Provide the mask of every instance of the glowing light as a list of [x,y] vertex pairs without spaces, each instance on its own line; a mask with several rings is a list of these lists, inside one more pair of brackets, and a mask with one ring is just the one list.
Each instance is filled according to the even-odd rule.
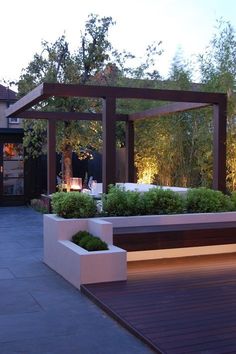
[[82,188],[82,178],[78,178],[72,177],[74,178],[70,178],[70,189],[77,191],[75,190],[81,190]]

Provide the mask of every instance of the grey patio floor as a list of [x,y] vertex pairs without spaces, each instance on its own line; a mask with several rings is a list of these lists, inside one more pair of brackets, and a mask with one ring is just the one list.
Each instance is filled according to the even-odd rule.
[[119,353],[136,354],[144,354],[153,353],[150,349],[111,319],[77,290],[49,268],[42,263],[43,245],[43,216],[27,207],[0,208],[0,354],[7,354],[113,354]]

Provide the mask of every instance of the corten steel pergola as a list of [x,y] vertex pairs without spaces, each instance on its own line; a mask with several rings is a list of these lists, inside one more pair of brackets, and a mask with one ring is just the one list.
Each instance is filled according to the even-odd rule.
[[[102,173],[103,185],[103,191],[106,192],[109,184],[114,184],[116,173],[116,144],[115,127],[116,121],[126,121],[126,182],[134,182],[134,121],[146,118],[152,118],[173,113],[196,109],[209,106],[213,106],[213,124],[214,128],[213,135],[213,188],[224,192],[226,189],[226,116],[227,98],[226,94],[188,91],[121,87],[111,87],[69,84],[43,83],[30,92],[8,108],[6,112],[6,117],[18,117],[26,119],[46,119],[48,123],[47,135],[48,153],[48,195],[56,191],[56,120],[66,121],[71,120],[93,120],[102,121],[103,135]],[[102,113],[68,112],[44,112],[31,108],[37,104],[51,97],[67,97],[100,98],[103,104]],[[162,101],[167,101],[168,105],[132,114],[116,114],[116,99],[142,99]]]

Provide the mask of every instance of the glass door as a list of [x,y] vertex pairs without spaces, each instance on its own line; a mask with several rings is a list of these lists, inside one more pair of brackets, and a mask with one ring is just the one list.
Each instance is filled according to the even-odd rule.
[[6,199],[7,197],[22,196],[24,195],[24,160],[23,162],[24,154],[23,145],[20,143],[3,143],[1,147],[1,160],[0,158],[1,163],[0,167],[1,181],[2,186],[1,187],[1,193],[3,198]]

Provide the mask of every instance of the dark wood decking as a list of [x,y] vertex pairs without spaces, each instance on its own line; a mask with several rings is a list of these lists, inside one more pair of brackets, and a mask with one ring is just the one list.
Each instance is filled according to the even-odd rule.
[[227,244],[232,244],[236,243],[236,222],[215,222],[213,223],[208,223],[165,225],[148,226],[128,227],[114,228],[113,244],[130,252],[135,251],[162,249],[203,246]]
[[122,324],[160,353],[180,354],[201,353],[207,354],[228,353],[236,353],[236,254],[208,256],[159,261],[131,262],[128,267],[128,281],[111,283],[83,285],[81,290],[88,296]]

